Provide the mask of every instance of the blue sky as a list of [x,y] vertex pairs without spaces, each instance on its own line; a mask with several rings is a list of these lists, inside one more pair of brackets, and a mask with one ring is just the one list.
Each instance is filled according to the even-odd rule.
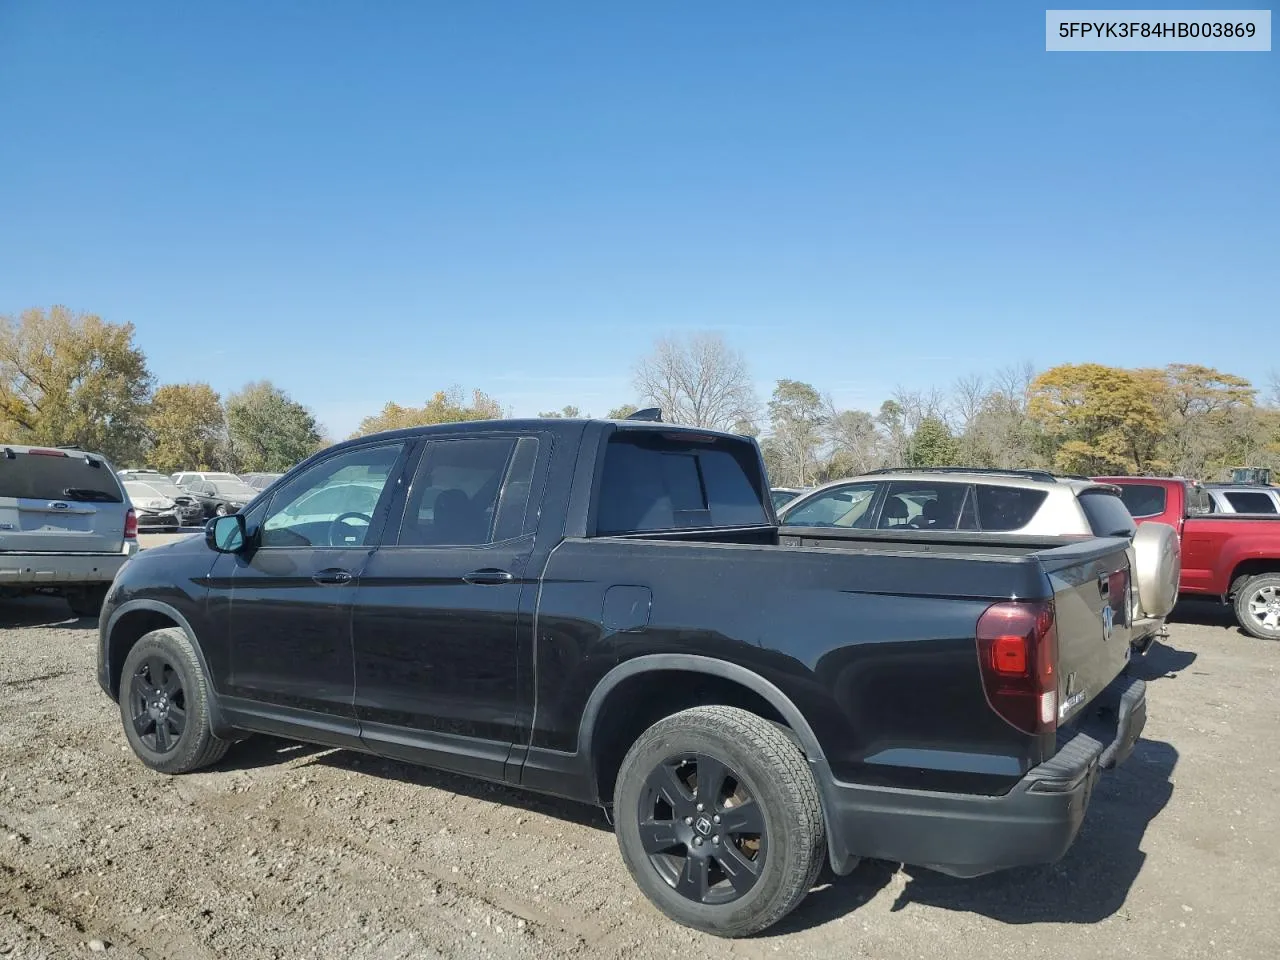
[[873,408],[896,386],[923,388],[1026,359],[1041,367],[1083,359],[1132,366],[1194,360],[1263,381],[1274,366],[1280,251],[1280,54],[1048,54],[1044,48],[1044,6],[1025,3],[415,3],[48,3],[0,2],[0,314],[54,302],[131,323],[161,381],[207,380],[222,392],[266,376],[306,403],[339,438],[388,400],[415,404],[449,384],[485,389],[522,415],[572,402],[597,414],[632,398],[630,368],[658,334],[717,328],[747,354],[763,396],[780,376],[808,380],[846,405]]

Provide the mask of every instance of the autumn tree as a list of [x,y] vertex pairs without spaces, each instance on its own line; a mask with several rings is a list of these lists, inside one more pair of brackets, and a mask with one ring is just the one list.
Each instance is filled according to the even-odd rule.
[[446,391],[439,391],[422,407],[403,406],[389,401],[379,414],[364,418],[353,436],[361,436],[383,431],[418,426],[501,418],[504,414],[503,407],[495,400],[479,390],[473,391],[469,404],[461,389],[455,386]]
[[1154,385],[1153,393],[1164,421],[1162,456],[1175,474],[1191,477],[1208,477],[1216,474],[1234,458],[1236,449],[1249,444],[1250,437],[1240,435],[1241,431],[1252,432],[1254,418],[1250,414],[1255,404],[1256,390],[1248,380],[1201,365],[1174,363],[1161,370],[1138,371]]
[[1059,365],[1039,375],[1031,385],[1029,413],[1057,445],[1055,464],[1070,473],[1146,473],[1166,468],[1157,453],[1164,425],[1160,413],[1160,385],[1144,373],[1092,363]]
[[63,306],[27,309],[16,318],[0,315],[0,439],[46,445],[72,445],[102,454],[117,462],[130,462],[139,455],[145,434],[144,421],[152,379],[142,350],[135,345],[133,324],[112,324],[93,314],[75,314]]
[[155,391],[147,414],[146,423],[149,445],[147,464],[166,474],[185,469],[208,470],[223,466],[227,451],[225,415],[220,397],[207,383],[166,384]]
[[820,457],[824,438],[823,429],[827,421],[826,410],[822,396],[812,385],[787,378],[778,381],[768,406],[770,431],[761,447],[774,482],[788,485],[807,486],[816,479],[820,469]]
[[757,417],[759,404],[744,355],[729,345],[721,334],[705,332],[682,337],[668,337],[657,341],[651,354],[641,360],[634,371],[634,386],[643,400],[661,408],[665,421],[703,427],[748,432]]
[[319,449],[322,441],[315,418],[304,406],[291,399],[286,392],[267,381],[260,381],[248,385],[239,392],[228,397],[226,404],[226,419],[232,457],[238,470],[245,472],[284,472]]

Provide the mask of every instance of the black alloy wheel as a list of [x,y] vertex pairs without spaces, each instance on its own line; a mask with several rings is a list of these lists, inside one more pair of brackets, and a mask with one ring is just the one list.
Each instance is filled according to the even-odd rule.
[[641,844],[658,874],[681,896],[696,903],[712,905],[727,904],[747,894],[758,881],[768,856],[768,831],[763,812],[738,775],[718,759],[700,752],[663,761],[646,778],[638,813]]
[[149,749],[159,754],[169,753],[177,747],[187,724],[186,695],[179,672],[160,655],[154,654],[141,663],[130,677],[129,692],[131,718],[134,730],[140,741]]

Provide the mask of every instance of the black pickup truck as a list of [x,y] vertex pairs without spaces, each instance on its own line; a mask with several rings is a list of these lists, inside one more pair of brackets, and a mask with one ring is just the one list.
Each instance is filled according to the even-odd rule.
[[647,897],[676,921],[726,937],[751,934],[787,915],[811,887],[825,861],[843,875],[865,856],[906,862],[961,876],[1055,860],[1067,850],[1080,827],[1097,774],[1128,756],[1145,722],[1145,686],[1126,676],[1130,576],[1124,539],[1065,540],[790,527],[780,536],[758,446],[749,438],[646,421],[512,420],[418,428],[361,438],[331,447],[298,466],[238,514],[211,520],[204,534],[144,552],[123,567],[101,611],[99,682],[119,705],[127,740],[147,767],[175,775],[215,763],[232,742],[258,732],[360,750],[602,805],[610,812],[626,864]]

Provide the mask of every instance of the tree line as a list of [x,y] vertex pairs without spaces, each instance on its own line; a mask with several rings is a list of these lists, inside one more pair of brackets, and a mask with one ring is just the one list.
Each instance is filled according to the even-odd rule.
[[326,444],[313,414],[267,380],[251,383],[223,398],[206,383],[157,384],[142,350],[135,344],[132,324],[112,324],[93,314],[76,314],[59,305],[47,310],[32,308],[15,317],[0,315],[0,442],[52,446],[72,446],[101,453],[118,466],[150,466],[167,473],[188,468],[239,472],[282,471]]
[[[1064,364],[1039,372],[1028,363],[959,378],[944,389],[897,390],[874,411],[841,408],[828,393],[801,379],[779,379],[766,401],[758,397],[747,358],[720,334],[707,332],[659,339],[632,369],[632,400],[600,413],[611,418],[627,417],[641,406],[660,406],[665,421],[733,431],[759,438],[773,484],[807,486],[885,466],[969,466],[993,468],[1041,468],[1080,474],[1164,474],[1216,480],[1231,466],[1280,466],[1280,383],[1274,376],[1267,396],[1245,378],[1196,364],[1130,369],[1092,363]],[[55,306],[0,318],[0,441],[81,447],[104,453],[119,465],[145,464],[164,471],[201,468],[246,471],[282,471],[328,443],[311,412],[268,381],[255,382],[223,398],[206,383],[156,384],[130,324],[116,324]],[[498,399],[482,391],[455,387],[437,392],[419,407],[390,403],[361,421],[353,436],[418,425],[496,418],[510,414]],[[570,404],[541,417],[588,417],[589,412]]]

